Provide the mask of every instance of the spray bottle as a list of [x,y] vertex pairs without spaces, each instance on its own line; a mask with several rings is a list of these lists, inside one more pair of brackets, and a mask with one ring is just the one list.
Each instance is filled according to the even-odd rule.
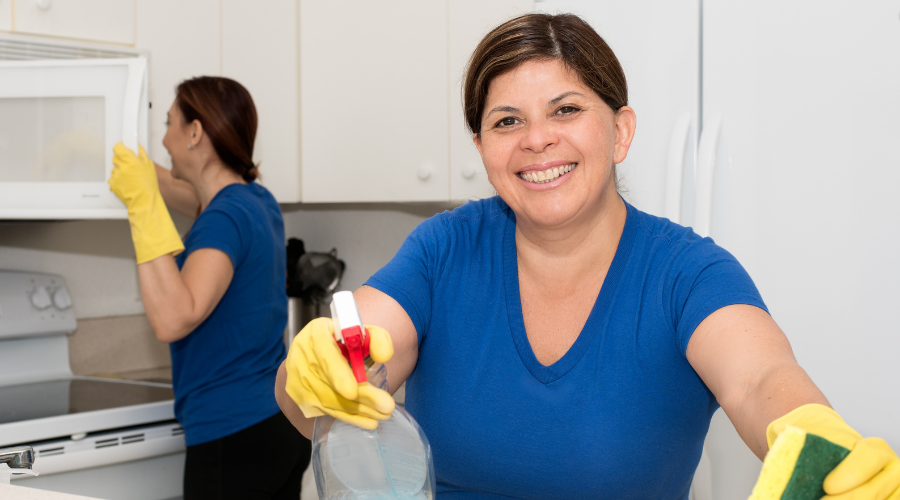
[[[379,422],[377,429],[369,431],[327,416],[316,417],[312,441],[313,451],[312,460],[319,500],[356,499],[433,499],[435,494],[435,480],[431,448],[423,431],[411,415],[398,405],[388,420]],[[342,291],[334,294],[331,308],[335,339],[359,383],[367,382],[387,391],[386,368],[381,364],[374,364],[369,356],[369,335],[360,317],[352,292]]]

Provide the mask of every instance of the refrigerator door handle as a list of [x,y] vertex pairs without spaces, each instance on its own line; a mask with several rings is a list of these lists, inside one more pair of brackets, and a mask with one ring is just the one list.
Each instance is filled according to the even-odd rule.
[[691,136],[692,122],[691,113],[685,112],[678,117],[672,131],[668,151],[666,170],[665,217],[674,222],[681,223],[681,219],[685,214],[681,213],[682,199],[682,188],[686,165],[686,152],[688,152],[688,142]]
[[710,236],[710,230],[712,217],[713,189],[718,147],[722,123],[722,115],[717,113],[710,116],[706,121],[700,136],[696,177],[696,186],[694,231],[702,237]]

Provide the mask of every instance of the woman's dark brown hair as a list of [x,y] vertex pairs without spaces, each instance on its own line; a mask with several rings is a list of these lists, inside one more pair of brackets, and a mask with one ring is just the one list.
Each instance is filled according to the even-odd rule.
[[258,178],[258,165],[254,165],[252,160],[254,144],[258,123],[256,109],[249,92],[239,83],[228,78],[207,76],[202,76],[183,81],[176,89],[176,100],[187,124],[199,119],[204,132],[208,136],[217,154],[224,164],[250,182]]
[[571,70],[615,112],[627,104],[627,86],[625,76],[617,58],[602,38],[583,19],[571,14],[552,15],[540,13],[524,15],[503,23],[485,36],[474,51],[467,66],[463,89],[464,115],[469,129],[475,134],[480,135],[482,117],[490,84],[494,78],[514,69],[526,61],[537,60],[558,60]]

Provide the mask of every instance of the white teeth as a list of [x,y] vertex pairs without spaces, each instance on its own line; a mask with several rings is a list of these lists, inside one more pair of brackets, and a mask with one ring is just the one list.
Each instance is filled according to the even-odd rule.
[[519,174],[519,177],[529,182],[540,183],[544,183],[549,182],[573,170],[577,164],[573,163],[562,167],[555,167],[542,171],[523,173]]

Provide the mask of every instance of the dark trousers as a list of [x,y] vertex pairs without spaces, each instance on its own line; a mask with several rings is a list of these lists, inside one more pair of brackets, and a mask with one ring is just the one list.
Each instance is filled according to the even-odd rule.
[[311,442],[298,432],[280,411],[266,420],[231,435],[209,442],[187,447],[184,478],[184,500],[264,500],[299,499],[302,475],[310,462]]

